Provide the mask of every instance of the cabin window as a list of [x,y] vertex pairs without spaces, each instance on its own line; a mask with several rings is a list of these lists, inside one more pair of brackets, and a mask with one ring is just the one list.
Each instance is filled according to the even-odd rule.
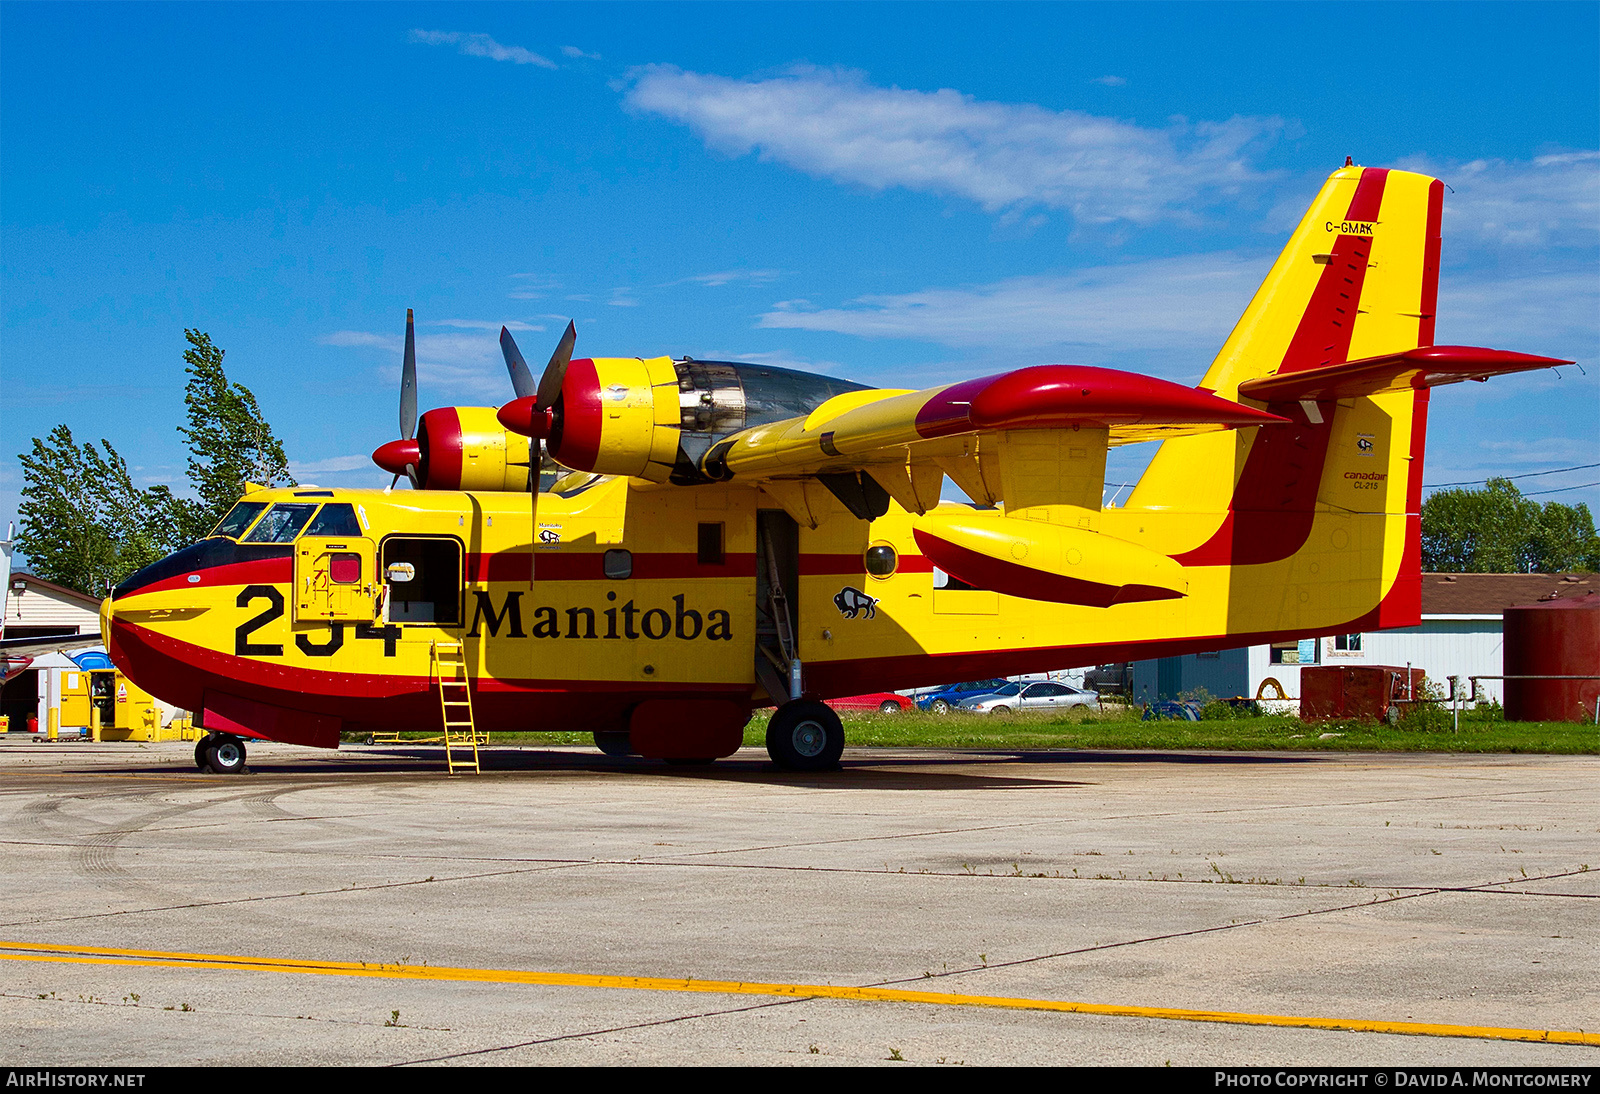
[[698,541],[697,560],[700,565],[723,565],[725,561],[724,542],[724,523],[699,523],[698,528]]
[[363,534],[352,505],[348,503],[328,503],[323,506],[307,529],[307,534],[311,536],[336,537],[358,537]]
[[461,566],[461,548],[457,540],[440,538],[407,538],[391,537],[383,542],[381,572],[387,576],[406,574],[405,564],[410,566],[410,581],[388,580],[387,618],[392,623],[427,623],[446,626],[460,626]]
[[222,536],[237,539],[267,506],[265,502],[239,502],[234,505],[212,532],[211,536]]
[[605,578],[613,580],[626,580],[632,577],[633,562],[631,552],[622,548],[605,551],[603,558],[603,571]]
[[893,547],[883,544],[876,544],[866,549],[864,556],[865,570],[874,577],[885,578],[895,573],[897,566],[897,555]]
[[329,578],[331,582],[339,584],[352,584],[361,582],[361,559],[358,553],[334,553],[329,556]]
[[293,541],[310,520],[317,507],[316,503],[279,503],[273,505],[242,542],[255,543],[288,543]]

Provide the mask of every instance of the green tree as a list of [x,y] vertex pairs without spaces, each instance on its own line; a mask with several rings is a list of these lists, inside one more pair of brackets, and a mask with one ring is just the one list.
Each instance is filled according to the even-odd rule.
[[1586,504],[1581,503],[1571,506],[1551,502],[1544,505],[1532,542],[1536,570],[1551,573],[1600,570],[1600,537],[1596,533],[1593,518]]
[[1587,505],[1568,506],[1553,502],[1542,505],[1524,497],[1508,478],[1492,478],[1480,489],[1453,489],[1436,492],[1422,504],[1422,569],[1432,572],[1553,572],[1600,569],[1600,546]]
[[77,444],[67,426],[59,424],[45,440],[34,438],[32,451],[19,457],[25,475],[17,544],[39,577],[101,597],[129,574],[180,547],[187,540],[181,530],[180,504],[166,485],[140,490],[133,485],[126,463],[109,442],[102,440],[103,453],[91,443]]
[[185,508],[184,523],[188,538],[197,539],[210,530],[245,491],[247,482],[264,486],[297,485],[288,472],[284,448],[262,416],[254,395],[242,384],[228,382],[223,366],[224,351],[214,346],[208,334],[188,328],[184,333],[191,347],[183,353],[189,376],[185,397],[189,424],[177,428],[189,444],[188,477],[199,499]]
[[241,384],[229,383],[223,369],[223,354],[202,331],[186,329],[188,425],[178,428],[189,444],[188,479],[198,498],[179,498],[166,485],[140,490],[133,485],[126,463],[109,442],[78,445],[66,425],[57,426],[44,441],[34,437],[32,452],[19,456],[25,474],[17,546],[39,577],[100,596],[132,572],[205,535],[252,482],[265,486],[294,485],[281,444],[263,418],[253,394]]

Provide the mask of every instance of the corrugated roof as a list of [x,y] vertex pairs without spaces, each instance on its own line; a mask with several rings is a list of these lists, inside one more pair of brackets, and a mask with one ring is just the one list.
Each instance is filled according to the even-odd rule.
[[1422,579],[1421,611],[1425,615],[1501,615],[1506,608],[1546,600],[1577,596],[1600,588],[1600,575],[1589,573],[1561,574],[1538,574],[1424,573]]

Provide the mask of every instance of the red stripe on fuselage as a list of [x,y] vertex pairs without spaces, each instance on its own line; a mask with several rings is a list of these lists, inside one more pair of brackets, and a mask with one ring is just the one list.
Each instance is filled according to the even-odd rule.
[[[282,665],[229,655],[181,641],[124,621],[114,621],[108,646],[117,665],[146,691],[184,709],[202,711],[206,692],[221,692],[284,708],[341,718],[347,731],[436,730],[439,725],[438,697],[428,677],[347,673]],[[475,719],[480,730],[575,729],[622,729],[632,707],[649,698],[749,699],[753,684],[639,683],[542,679],[498,679],[475,677],[473,681]]]
[[[194,589],[255,584],[293,584],[293,558],[287,556],[219,565],[196,570],[189,574],[181,574],[132,590],[118,599],[125,604],[131,604],[133,598],[146,594],[181,589]],[[190,577],[198,577],[198,581],[191,581]]]
[[[867,574],[862,553],[839,554],[807,553],[800,556],[799,569],[800,576],[852,576],[863,577]],[[932,562],[924,556],[903,554],[897,558],[896,573],[931,573],[934,567]]]
[[1202,546],[1172,557],[1183,566],[1266,564],[1288,558],[1304,545],[1314,522],[1315,505],[1332,430],[1336,402],[1318,402],[1322,424],[1312,424],[1298,406],[1271,404],[1274,410],[1290,417],[1293,424],[1258,430],[1223,525]]

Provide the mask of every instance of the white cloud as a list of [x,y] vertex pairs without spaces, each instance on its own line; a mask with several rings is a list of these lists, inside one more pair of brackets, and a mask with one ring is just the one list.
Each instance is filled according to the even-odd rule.
[[1118,87],[1125,86],[1127,82],[1126,78],[1114,75],[1106,75],[1100,77],[1094,78],[1091,82],[1109,87]]
[[904,338],[958,346],[992,346],[1002,343],[1019,346],[1092,345],[1123,349],[1215,349],[1222,341],[1270,267],[1270,256],[1246,256],[1224,252],[1084,269],[1066,275],[1019,277],[977,287],[928,289],[906,294],[862,297],[843,308],[813,309],[798,301],[784,302],[760,317],[758,326],[835,332],[871,338]]
[[1446,192],[1443,228],[1447,261],[1453,239],[1518,247],[1593,246],[1600,242],[1600,151],[1581,151],[1543,156],[1530,161],[1478,160],[1466,163],[1452,163],[1415,156],[1396,165],[1442,178],[1450,188]]
[[1555,269],[1508,276],[1496,270],[1446,271],[1442,277],[1436,330],[1439,343],[1489,346],[1589,362],[1591,367],[1600,351],[1600,277],[1593,263],[1568,263]]
[[462,329],[499,331],[503,326],[514,332],[527,331],[544,331],[547,327],[514,320],[503,322],[447,319],[441,320],[429,321],[428,325],[449,327]]
[[338,473],[369,470],[375,467],[369,455],[347,455],[306,462],[289,461],[289,473],[297,479],[302,479],[305,475]]
[[586,52],[579,48],[571,45],[565,45],[560,48],[563,55],[570,58],[577,59],[600,60],[602,56],[596,52]]
[[664,284],[663,288],[690,283],[694,283],[709,287],[722,287],[731,283],[744,282],[757,285],[769,283],[781,276],[780,271],[771,269],[757,269],[753,270],[735,270],[689,276]]
[[489,58],[498,61],[509,61],[517,65],[530,64],[549,69],[557,68],[556,64],[543,56],[519,46],[507,46],[497,42],[487,34],[446,31],[431,31],[415,29],[409,33],[409,39],[412,43],[431,45],[455,45],[462,54]]
[[[500,324],[485,324],[472,332],[428,334],[420,332],[416,337],[418,383],[424,406],[459,405],[472,399],[487,400],[497,405],[511,397],[509,381],[497,337]],[[380,370],[384,384],[398,388],[404,342],[403,334],[347,331],[334,332],[320,339],[322,344],[343,347],[371,348],[383,351],[390,359]]]
[[1076,111],[1051,111],[1035,105],[984,102],[950,89],[928,92],[870,85],[860,73],[800,67],[767,79],[737,80],[659,65],[635,69],[624,102],[631,110],[659,115],[690,126],[709,146],[734,156],[752,153],[820,177],[880,190],[897,187],[970,199],[991,212],[1041,206],[1068,210],[1082,222],[1194,220],[1193,207],[1260,185],[1267,177],[1250,163],[1252,154],[1285,128],[1281,118],[1234,117],[1222,122],[1190,123],[1180,119],[1159,130]]

